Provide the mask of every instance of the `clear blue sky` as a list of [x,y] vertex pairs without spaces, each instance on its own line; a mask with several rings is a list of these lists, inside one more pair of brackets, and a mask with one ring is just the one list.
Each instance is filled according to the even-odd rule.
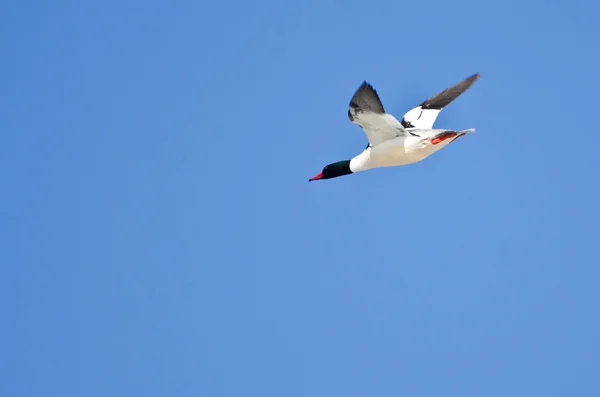
[[[293,397],[368,396],[461,397],[600,396],[600,304],[599,215],[600,128],[597,119],[600,76],[598,4],[581,0],[483,3],[479,1],[309,1],[301,2],[95,1],[7,2],[0,8],[1,88],[0,201],[2,346],[0,396],[118,396]],[[436,126],[478,129],[423,162],[410,166],[375,170],[322,182],[306,181],[328,163],[351,158],[366,146],[366,136],[346,118],[349,99],[364,79],[375,85],[387,110],[398,117],[424,99],[476,71],[482,79],[439,115]]]

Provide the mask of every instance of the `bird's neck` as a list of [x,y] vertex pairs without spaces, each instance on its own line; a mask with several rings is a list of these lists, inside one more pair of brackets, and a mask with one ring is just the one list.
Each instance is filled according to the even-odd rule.
[[353,173],[363,171],[368,169],[373,168],[370,164],[371,151],[371,147],[368,147],[360,154],[351,159],[350,164],[350,169]]

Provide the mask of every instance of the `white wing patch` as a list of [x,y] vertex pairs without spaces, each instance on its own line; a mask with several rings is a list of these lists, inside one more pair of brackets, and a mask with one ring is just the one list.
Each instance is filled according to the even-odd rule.
[[405,114],[403,118],[402,125],[406,128],[433,129],[432,128],[441,110],[439,109],[424,109],[420,106],[419,106],[412,109]]

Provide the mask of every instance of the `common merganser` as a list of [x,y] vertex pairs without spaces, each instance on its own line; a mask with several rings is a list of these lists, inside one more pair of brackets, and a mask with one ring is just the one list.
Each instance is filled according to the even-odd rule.
[[351,122],[361,127],[368,139],[368,145],[364,151],[350,160],[339,161],[325,166],[321,172],[308,180],[329,179],[375,168],[405,165],[421,161],[460,137],[476,130],[472,128],[463,130],[431,129],[440,111],[468,89],[481,76],[477,73],[452,86],[432,96],[405,114],[400,122],[393,116],[385,112],[381,101],[375,89],[365,81],[356,91],[349,104],[348,116]]

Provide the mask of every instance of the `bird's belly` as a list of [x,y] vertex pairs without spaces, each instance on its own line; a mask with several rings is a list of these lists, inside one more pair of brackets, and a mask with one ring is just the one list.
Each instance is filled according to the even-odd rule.
[[371,160],[376,167],[396,166],[409,164],[420,161],[430,154],[422,150],[421,140],[417,138],[413,139],[410,137],[408,138],[391,140],[372,148],[371,156]]

